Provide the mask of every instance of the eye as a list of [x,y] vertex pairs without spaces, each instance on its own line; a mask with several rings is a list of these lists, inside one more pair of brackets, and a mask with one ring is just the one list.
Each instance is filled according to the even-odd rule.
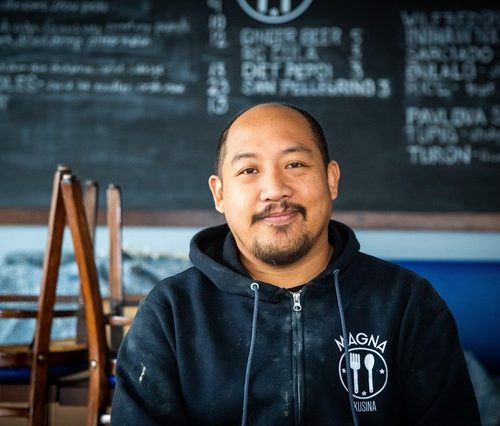
[[250,167],[242,170],[237,174],[240,175],[248,175],[257,173],[257,169]]
[[292,162],[287,164],[286,168],[298,168],[306,166],[303,163],[299,162]]

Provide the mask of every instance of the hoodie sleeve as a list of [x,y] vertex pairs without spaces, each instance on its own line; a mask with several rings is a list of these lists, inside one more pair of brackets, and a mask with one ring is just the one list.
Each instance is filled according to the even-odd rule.
[[188,424],[185,413],[176,360],[172,321],[168,314],[168,310],[163,306],[147,299],[141,303],[133,323],[121,345],[117,359],[116,376],[117,382],[113,397],[111,421],[112,425],[146,425],[169,424],[182,426]]
[[428,283],[424,281],[417,296],[410,302],[402,331],[407,334],[403,339],[406,343],[402,350],[402,363],[401,378],[403,389],[402,425],[466,425],[471,426],[480,425],[479,413],[475,396],[468,372],[455,321],[451,313],[445,303]]

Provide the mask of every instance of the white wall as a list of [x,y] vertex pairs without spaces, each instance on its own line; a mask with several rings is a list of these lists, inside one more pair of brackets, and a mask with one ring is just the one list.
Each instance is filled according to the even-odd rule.
[[[420,259],[443,260],[473,260],[500,261],[500,232],[463,232],[439,231],[357,230],[357,235],[364,252],[387,259],[396,259],[413,260]],[[123,237],[125,250],[154,254],[163,254],[167,253],[179,256],[187,256],[189,248],[190,237],[201,228],[181,227],[125,227]],[[0,260],[9,252],[24,250],[44,250],[47,233],[45,226],[0,226]],[[97,231],[97,237],[96,254],[105,255],[107,251],[107,242],[104,228],[99,227]]]

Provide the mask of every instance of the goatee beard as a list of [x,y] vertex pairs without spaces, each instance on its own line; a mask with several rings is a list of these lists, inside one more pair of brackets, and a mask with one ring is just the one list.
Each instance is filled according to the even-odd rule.
[[[292,264],[297,261],[308,253],[313,245],[313,241],[309,234],[304,232],[294,241],[289,239],[287,246],[283,248],[277,247],[272,244],[268,244],[264,245],[260,244],[258,240],[254,240],[251,245],[250,249],[253,255],[259,260],[267,264],[275,266],[286,266]],[[286,235],[289,227],[288,225],[284,225],[277,228],[277,231]]]
[[[278,236],[282,238],[289,238],[285,247],[279,247],[271,243],[264,245],[259,242],[258,239],[254,239],[249,249],[257,259],[267,264],[275,266],[284,266],[292,264],[308,253],[314,243],[312,238],[308,233],[304,232],[300,234],[295,238],[288,235],[291,230],[291,225],[287,224],[283,225],[277,225],[273,228]],[[268,204],[262,211],[257,213],[252,216],[251,224],[253,225],[259,221],[264,219],[268,216],[277,211],[281,211],[287,213],[291,213],[295,212],[301,214],[306,221],[307,215],[306,209],[303,206],[283,200],[279,203]]]

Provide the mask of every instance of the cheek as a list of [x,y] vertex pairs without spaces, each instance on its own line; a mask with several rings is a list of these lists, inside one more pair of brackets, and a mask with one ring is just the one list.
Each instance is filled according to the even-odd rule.
[[230,188],[225,194],[225,201],[226,205],[234,209],[238,209],[245,205],[249,203],[249,197],[248,192],[241,188]]
[[307,209],[310,216],[316,218],[321,222],[323,217],[330,217],[332,205],[331,194],[327,185],[318,184],[317,181],[315,186],[309,185],[303,185],[304,190],[302,193],[301,201]]
[[255,209],[255,203],[252,198],[250,192],[240,188],[227,188],[224,195],[224,204],[226,217],[235,223],[245,221],[247,217],[252,215]]
[[301,182],[298,187],[302,195],[303,199],[310,202],[318,203],[324,202],[329,203],[331,200],[331,194],[328,186],[324,183],[320,181],[320,184],[316,179],[312,182]]

